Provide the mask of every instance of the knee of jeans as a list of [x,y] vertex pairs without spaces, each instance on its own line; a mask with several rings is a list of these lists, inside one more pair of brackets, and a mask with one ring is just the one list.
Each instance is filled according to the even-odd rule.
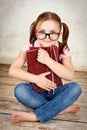
[[19,84],[15,87],[14,92],[15,97],[17,97],[21,95],[22,97],[25,86],[25,83],[21,83]]
[[71,85],[71,93],[75,95],[79,95],[78,96],[82,93],[82,89],[78,83],[74,82],[72,82]]

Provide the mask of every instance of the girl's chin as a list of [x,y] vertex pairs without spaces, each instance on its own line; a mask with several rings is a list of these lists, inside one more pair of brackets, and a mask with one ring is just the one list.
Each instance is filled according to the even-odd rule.
[[53,45],[50,43],[45,43],[40,45],[43,47],[48,47]]

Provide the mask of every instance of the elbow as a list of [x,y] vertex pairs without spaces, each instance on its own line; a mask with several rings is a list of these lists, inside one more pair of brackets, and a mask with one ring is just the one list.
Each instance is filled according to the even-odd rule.
[[13,74],[13,69],[14,68],[10,67],[8,73],[9,76],[12,76]]
[[8,75],[11,76],[11,67],[8,72]]

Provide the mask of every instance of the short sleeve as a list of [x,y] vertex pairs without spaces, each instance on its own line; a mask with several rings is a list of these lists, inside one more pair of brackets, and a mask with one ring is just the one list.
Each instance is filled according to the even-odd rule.
[[69,49],[67,48],[65,48],[64,51],[64,53],[62,53],[59,55],[59,59],[60,61],[65,58],[71,56],[71,53]]
[[29,46],[30,48],[29,44],[25,45],[21,50],[21,51],[25,52],[30,49],[29,48]]

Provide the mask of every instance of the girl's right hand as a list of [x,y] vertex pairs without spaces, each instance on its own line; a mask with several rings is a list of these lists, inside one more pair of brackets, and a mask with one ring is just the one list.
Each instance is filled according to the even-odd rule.
[[37,76],[36,82],[35,82],[39,87],[48,91],[55,90],[57,88],[56,84],[47,78],[45,77],[51,73],[52,72],[46,72],[44,73],[43,73]]

